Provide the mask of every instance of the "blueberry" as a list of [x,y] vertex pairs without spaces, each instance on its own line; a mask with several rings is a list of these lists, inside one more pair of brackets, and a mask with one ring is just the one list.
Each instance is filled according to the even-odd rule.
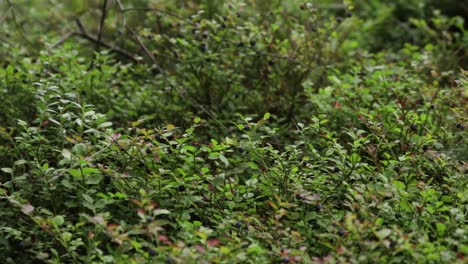
[[462,123],[458,123],[456,126],[458,129],[463,130],[464,130],[464,125]]
[[322,205],[321,204],[317,204],[315,207],[317,211],[320,211],[322,209]]
[[243,42],[239,42],[237,45],[237,47],[241,48],[244,47],[244,43]]
[[150,256],[154,256],[157,255],[157,251],[155,249],[151,248],[150,249],[149,247],[148,252]]
[[241,147],[239,147],[239,151],[241,154],[245,152],[245,149]]
[[21,241],[17,244],[17,248],[20,249],[24,249],[26,247],[26,243],[23,241]]
[[148,148],[145,150],[146,154],[151,154],[152,152],[153,151],[149,148]]
[[241,221],[237,221],[234,225],[236,226],[234,227],[241,228],[243,226],[243,222]]
[[207,45],[204,43],[203,42],[200,46],[200,50],[204,52],[205,51],[207,50]]
[[182,192],[184,192],[186,189],[187,188],[183,185],[179,185],[177,188],[177,191]]
[[171,257],[167,257],[166,260],[166,264],[174,264],[175,262]]
[[269,60],[268,63],[268,65],[273,66],[274,65],[274,61],[273,60]]
[[340,23],[344,20],[342,17],[337,17],[336,20],[339,24]]
[[289,263],[289,258],[288,257],[284,257],[281,259],[281,263]]
[[303,161],[302,162],[302,166],[307,166],[308,164],[309,163],[305,160]]
[[340,236],[344,236],[346,234],[346,230],[345,230],[341,228],[340,228],[338,232],[338,233]]
[[251,40],[250,42],[250,46],[253,47],[256,45],[256,41],[255,40]]
[[412,131],[416,131],[417,129],[417,125],[416,124],[412,124],[411,123],[410,128]]
[[425,145],[422,147],[423,151],[426,151],[430,148],[426,145]]
[[161,141],[162,137],[158,134],[157,135],[156,133],[155,138],[157,141]]
[[239,19],[241,16],[241,14],[240,13],[236,13],[236,15]]
[[104,176],[104,184],[107,185],[111,183],[111,176],[107,174]]
[[208,32],[203,32],[202,37],[205,39],[207,39],[209,35],[208,36]]
[[340,171],[338,167],[334,167],[333,170],[333,172],[338,173]]
[[224,16],[222,17],[224,21],[227,21],[228,20],[227,16]]
[[431,110],[434,110],[436,106],[433,104],[431,104],[430,107]]

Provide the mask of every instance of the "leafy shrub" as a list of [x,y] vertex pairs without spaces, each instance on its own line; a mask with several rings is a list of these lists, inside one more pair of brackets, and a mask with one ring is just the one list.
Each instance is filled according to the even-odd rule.
[[[246,5],[237,1],[186,1],[179,10],[173,1],[161,4],[164,10],[128,10],[124,12],[127,28],[123,28],[122,5],[111,5],[102,38],[115,36],[117,45],[136,56],[131,64],[124,55],[107,50],[91,53],[97,47],[81,40],[68,41],[62,46],[40,51],[33,48],[45,43],[2,43],[7,47],[21,47],[7,55],[0,73],[1,104],[0,109],[0,258],[6,263],[212,263],[346,263],[350,262],[395,263],[463,263],[467,253],[465,228],[466,194],[466,70],[455,69],[465,60],[463,51],[453,52],[466,36],[460,19],[437,15],[429,20],[411,1],[392,4],[370,1],[381,8],[374,14],[359,0],[336,6],[333,1],[306,4],[295,1],[255,1]],[[409,11],[405,21],[419,41],[399,45],[376,33],[396,19],[395,6]],[[85,17],[102,7],[102,1],[71,1],[53,6],[50,13],[67,10],[64,14]],[[2,26],[10,32],[17,28],[11,13],[22,14],[31,5],[36,18],[48,17],[40,2],[15,2],[13,6],[8,0],[8,23]],[[149,1],[125,2],[123,8],[152,8]],[[46,31],[49,37],[58,39],[49,26],[32,26],[31,34]],[[94,19],[84,20],[86,29],[93,25]]]

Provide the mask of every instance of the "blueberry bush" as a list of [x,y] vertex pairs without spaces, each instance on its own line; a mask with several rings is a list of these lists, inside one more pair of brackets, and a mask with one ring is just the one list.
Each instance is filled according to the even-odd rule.
[[375,0],[279,1],[254,0],[236,1],[195,0],[191,1],[113,0],[65,1],[0,1],[0,252],[1,263],[419,263],[465,263],[468,252],[466,220],[468,205],[467,150],[467,24],[463,1],[379,1]]

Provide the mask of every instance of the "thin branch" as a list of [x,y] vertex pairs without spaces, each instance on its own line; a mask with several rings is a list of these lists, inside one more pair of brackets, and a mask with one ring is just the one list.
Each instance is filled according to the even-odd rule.
[[[180,96],[185,97],[184,92],[179,88],[174,85],[165,71],[160,67],[152,53],[148,49],[141,40],[136,32],[126,24],[125,15],[123,10],[125,10],[120,0],[116,0],[118,7],[122,14],[122,22],[124,26],[132,35],[132,36],[139,45],[150,59],[153,64],[156,68],[162,75],[170,87],[178,92]],[[200,104],[193,98],[189,98],[194,105],[211,117],[223,127],[226,127],[218,121],[217,116],[214,112],[210,111]]]
[[107,5],[108,1],[106,0],[104,0],[103,4],[102,9],[101,17],[98,29],[97,40],[96,45],[97,43],[96,50],[98,52],[99,52],[101,43],[103,28],[104,28],[104,24],[107,14]]
[[126,27],[126,23],[125,14],[123,11],[124,9],[125,11],[125,9],[122,4],[120,0],[116,0],[116,2],[120,11],[121,11],[121,17],[123,26]]
[[70,32],[68,33],[63,36],[56,42],[52,45],[51,45],[50,49],[51,47],[52,49],[57,47],[57,46],[61,45],[67,40],[71,37],[77,34],[75,33],[77,32]]
[[96,43],[100,42],[100,45],[110,50],[111,51],[128,58],[129,59],[135,62],[138,62],[138,59],[127,51],[121,48],[114,46],[103,41],[99,41],[97,37],[89,34],[88,33],[78,32],[70,32],[61,37],[57,42],[50,46],[51,48],[55,48],[60,45],[62,45],[65,41],[74,36],[78,36],[93,42]]
[[[133,37],[151,60],[153,64],[156,68],[162,75],[163,77],[172,89],[176,90],[181,96],[184,96],[184,92],[173,84],[170,80],[169,77],[165,71],[160,67],[152,53],[150,52],[138,36],[136,32],[127,26],[126,25],[127,30],[133,35]],[[197,107],[210,116],[216,120],[217,120],[217,116],[214,112],[210,111],[200,104],[195,100],[191,98],[192,103]]]
[[15,10],[15,6],[12,4],[10,0],[6,0],[7,3],[9,8],[8,9],[10,12],[11,13],[11,17],[15,26],[18,30],[19,35],[28,43],[31,44],[31,42],[26,36],[22,23],[18,24],[17,22]]
[[78,18],[76,20],[75,18],[75,23],[76,23],[81,33],[86,33],[86,31],[82,23],[81,24],[81,20]]

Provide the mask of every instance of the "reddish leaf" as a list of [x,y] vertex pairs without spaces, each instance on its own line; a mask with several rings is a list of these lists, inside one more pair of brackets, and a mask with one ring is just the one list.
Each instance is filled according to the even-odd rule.
[[195,245],[196,250],[201,253],[204,254],[206,253],[205,247],[204,249],[203,246],[199,245]]
[[207,240],[207,245],[210,247],[215,247],[221,243],[222,242],[218,239],[211,239]]

